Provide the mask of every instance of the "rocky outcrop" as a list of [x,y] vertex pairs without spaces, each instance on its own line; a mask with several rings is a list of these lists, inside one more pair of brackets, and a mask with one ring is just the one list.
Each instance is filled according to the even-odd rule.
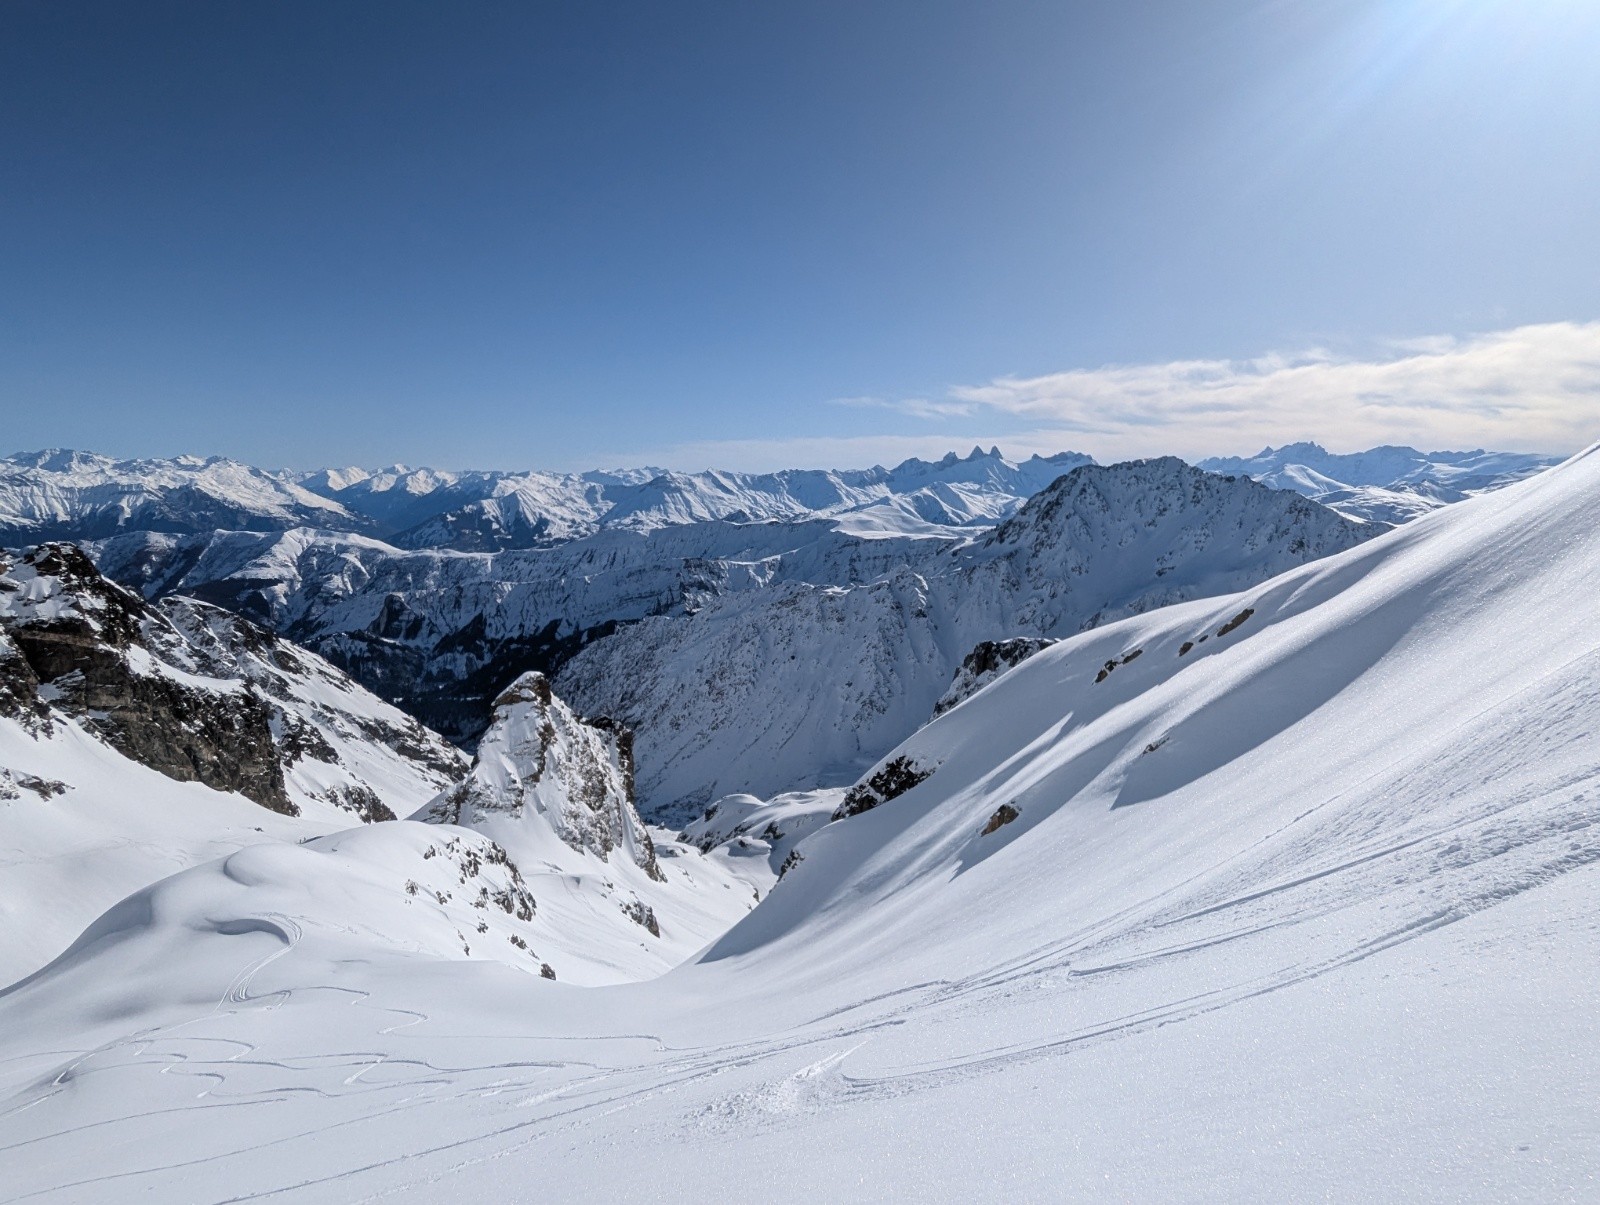
[[941,715],[977,692],[1002,674],[1056,641],[1050,639],[1031,637],[1018,637],[1009,639],[981,641],[967,654],[948,689],[935,705],[934,716]]
[[326,662],[234,615],[192,599],[170,598],[154,604],[104,578],[85,554],[71,544],[45,544],[0,567],[0,712],[38,728],[50,725],[52,714],[70,717],[129,758],[175,779],[239,793],[272,810],[293,816],[315,800],[365,820],[393,818],[396,804],[405,811],[462,773],[466,760],[441,739],[355,685]]
[[247,685],[183,677],[167,671],[146,630],[163,628],[159,615],[143,600],[102,577],[84,552],[69,544],[45,544],[26,555],[6,574],[16,587],[0,600],[0,621],[40,685],[40,694],[129,758],[180,781],[198,781],[219,790],[237,792],[274,811],[297,815],[299,808],[289,799],[272,733],[271,710],[258,693]]
[[863,813],[895,799],[927,779],[933,772],[932,768],[920,766],[904,755],[890,760],[848,791],[840,805],[831,816],[833,820],[846,819]]
[[[0,630],[0,717],[16,721],[29,733],[36,736],[48,734],[52,728],[49,710],[40,697],[38,680],[26,658],[6,633]],[[6,580],[0,577],[0,589],[4,586]]]
[[495,700],[493,721],[481,740],[470,772],[463,782],[441,793],[417,818],[436,823],[478,828],[509,820],[545,827],[565,845],[608,859],[615,850],[656,878],[660,877],[653,844],[634,806],[632,740],[629,730],[607,719],[585,720],[554,695],[543,674],[529,671]]

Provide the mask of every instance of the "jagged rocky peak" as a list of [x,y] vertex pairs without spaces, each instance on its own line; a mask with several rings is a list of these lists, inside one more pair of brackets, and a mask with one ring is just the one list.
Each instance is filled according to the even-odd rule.
[[966,655],[949,688],[935,705],[934,716],[941,715],[973,695],[1004,673],[1041,650],[1057,642],[1052,639],[1032,637],[1016,637],[1008,639],[981,641]]
[[169,777],[238,793],[280,814],[299,815],[305,807],[377,821],[409,810],[460,775],[466,760],[440,738],[349,680],[326,662],[237,616],[192,599],[172,597],[154,605],[103,577],[85,553],[74,545],[47,542],[13,562],[0,559],[0,711],[40,732],[57,717],[75,721],[124,755]]
[[653,844],[635,808],[632,733],[608,718],[583,719],[554,694],[543,673],[525,672],[495,700],[492,723],[481,739],[467,779],[441,794],[417,817],[431,822],[501,830],[506,820],[546,825],[565,845],[606,858],[616,849],[655,878],[660,877]]

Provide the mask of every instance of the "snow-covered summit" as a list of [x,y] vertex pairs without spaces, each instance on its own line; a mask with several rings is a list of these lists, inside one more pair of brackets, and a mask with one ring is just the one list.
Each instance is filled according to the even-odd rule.
[[1198,466],[1214,472],[1245,474],[1277,488],[1294,490],[1357,519],[1399,523],[1478,493],[1498,489],[1554,465],[1560,457],[1483,450],[1423,452],[1407,446],[1382,446],[1356,453],[1334,454],[1315,442],[1299,442],[1274,449],[1269,446],[1252,457],[1219,457],[1200,461]]

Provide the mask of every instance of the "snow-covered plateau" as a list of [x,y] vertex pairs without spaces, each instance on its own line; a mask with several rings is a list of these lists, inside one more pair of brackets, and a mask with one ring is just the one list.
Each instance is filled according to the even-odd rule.
[[[0,659],[0,826],[55,851],[121,827],[129,860],[150,832],[207,831],[218,855],[123,894],[56,957],[0,993],[0,1199],[21,1201],[728,1200],[1591,1200],[1600,1193],[1600,681],[1600,445],[1550,470],[1379,531],[1279,491],[1157,463],[1071,476],[977,537],[925,536],[942,571],[910,566],[829,587],[747,565],[689,605],[596,639],[570,666],[651,625],[796,632],[818,678],[855,668],[775,608],[833,621],[825,599],[883,591],[895,604],[840,624],[849,641],[919,609],[939,623],[887,628],[885,651],[952,627],[944,680],[930,686],[918,724],[836,789],[724,796],[677,839],[644,828],[630,798],[646,744],[534,673],[498,693],[476,754],[404,819],[331,830],[340,808],[290,815],[264,787],[283,746],[239,789],[203,756],[210,729],[194,727],[190,776],[88,697],[113,672],[238,696],[225,717],[273,707],[257,662],[203,661],[210,610],[173,616],[99,579],[63,549],[7,565]],[[4,879],[8,929],[49,916],[74,870],[54,852]],[[381,704],[307,658],[346,710]],[[361,579],[360,536],[332,550]],[[1025,613],[1039,621],[1022,631],[978,630]],[[765,525],[723,522],[745,540]]]

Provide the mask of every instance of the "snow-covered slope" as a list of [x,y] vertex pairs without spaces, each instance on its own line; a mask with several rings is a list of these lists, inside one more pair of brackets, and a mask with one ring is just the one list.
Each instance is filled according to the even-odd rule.
[[732,791],[767,797],[781,790],[843,785],[928,719],[965,658],[981,640],[1068,635],[1127,614],[1256,583],[1292,566],[1352,547],[1373,532],[1292,493],[1208,473],[1168,458],[1076,470],[1045,490],[981,542],[945,549],[852,589],[794,581],[765,590],[720,596],[687,615],[648,618],[587,646],[561,670],[556,687],[579,707],[617,716],[637,732],[640,793],[650,813],[681,817]]
[[1356,519],[1399,524],[1474,494],[1498,489],[1552,466],[1560,457],[1478,450],[1422,452],[1406,446],[1383,446],[1357,453],[1333,454],[1314,442],[1300,442],[1275,449],[1269,447],[1252,457],[1222,457],[1200,461],[1199,466],[1211,471],[1248,475],[1276,488],[1292,489]]
[[[420,932],[396,937],[401,946],[454,957],[493,942],[525,969],[594,983],[656,974],[691,954],[755,903],[751,879],[663,834],[661,858],[633,805],[629,734],[615,724],[579,719],[533,674],[509,693],[471,771],[459,752],[316,657],[226,611],[177,596],[149,605],[106,580],[73,545],[44,545],[0,572],[0,979],[8,983],[56,956],[106,906],[176,871],[253,846],[310,841],[363,822],[380,822],[421,810],[439,829],[381,822],[384,836],[341,835],[315,848],[339,854],[365,884],[416,911]],[[290,855],[259,852],[235,864],[275,866]]]
[[958,704],[893,752],[928,775],[897,797],[819,829],[765,900],[704,955],[652,982],[586,990],[410,939],[403,905],[324,845],[228,861],[171,879],[110,912],[59,962],[0,997],[0,1090],[6,1093],[7,1192],[26,1199],[215,1201],[270,1194],[296,1201],[518,1197],[716,1199],[735,1193],[776,1199],[1583,1200],[1600,1176],[1600,1125],[1589,1107],[1600,1073],[1592,1020],[1600,1004],[1599,635],[1591,616],[1600,578],[1600,449],[1543,476],[1451,508],[1235,595],[1174,605],[1061,640]]

